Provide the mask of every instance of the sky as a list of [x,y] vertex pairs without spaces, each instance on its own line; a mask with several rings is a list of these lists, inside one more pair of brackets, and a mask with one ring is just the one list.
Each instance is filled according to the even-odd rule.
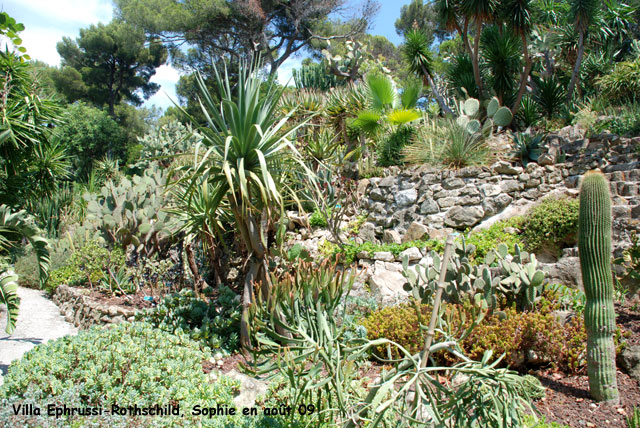
[[[113,5],[111,0],[0,0],[0,10],[7,13],[19,22],[25,24],[25,29],[20,35],[30,57],[56,66],[60,64],[60,58],[56,50],[56,45],[64,36],[77,39],[80,29],[100,22],[106,24],[111,21],[113,14]],[[370,33],[377,35],[383,35],[397,45],[401,41],[395,30],[394,24],[400,13],[400,9],[403,4],[408,4],[410,0],[379,0],[380,8]],[[143,104],[148,107],[155,105],[163,109],[173,105],[173,101],[177,102],[175,85],[180,75],[177,71],[168,65],[163,65],[157,69],[152,81],[161,85],[161,89]],[[283,84],[290,82],[293,68],[297,68],[304,57],[304,53],[300,56],[288,59],[279,69],[279,81]]]

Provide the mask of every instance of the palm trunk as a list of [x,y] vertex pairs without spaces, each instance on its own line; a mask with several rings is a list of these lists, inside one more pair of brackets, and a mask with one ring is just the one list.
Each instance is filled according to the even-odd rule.
[[511,109],[514,116],[519,109],[522,98],[526,89],[528,77],[532,67],[532,61],[528,53],[527,38],[525,34],[522,34],[523,54],[525,62],[525,66],[521,77],[519,90],[513,105]]
[[575,65],[569,85],[567,95],[567,105],[569,105],[573,97],[573,93],[577,82],[579,77],[579,73],[582,59],[584,51],[584,33],[582,30],[579,34],[578,49],[578,53]]
[[478,88],[478,92],[479,98],[483,98],[482,97],[484,91],[479,68],[479,45],[482,28],[482,20],[477,17],[476,28],[476,33],[474,41],[474,48],[472,56],[472,61],[474,76],[475,81]]
[[422,66],[422,71],[430,86],[434,96],[436,98],[437,102],[444,114],[453,114],[451,110],[447,105],[443,97],[439,92],[434,80],[429,72]]

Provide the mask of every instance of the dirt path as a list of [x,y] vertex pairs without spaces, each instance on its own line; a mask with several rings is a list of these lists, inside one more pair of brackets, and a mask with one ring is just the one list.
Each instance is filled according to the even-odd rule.
[[18,320],[14,333],[9,337],[4,330],[6,326],[6,307],[0,308],[0,386],[3,381],[3,377],[7,372],[10,362],[19,358],[26,352],[41,343],[67,335],[77,333],[77,328],[63,319],[58,308],[42,291],[19,287],[18,294],[21,299]]

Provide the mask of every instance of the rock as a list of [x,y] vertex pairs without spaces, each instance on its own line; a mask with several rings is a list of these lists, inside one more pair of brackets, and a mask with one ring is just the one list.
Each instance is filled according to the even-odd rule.
[[439,229],[429,228],[429,237],[430,239],[439,240],[445,240],[449,234],[454,233],[454,230],[450,228],[441,228]]
[[400,207],[405,207],[416,203],[418,196],[417,191],[415,188],[399,191],[394,198],[396,204]]
[[417,222],[412,222],[406,232],[403,238],[402,237],[402,242],[409,242],[418,240],[422,239],[426,235],[428,235],[428,228],[422,224]]
[[362,179],[358,182],[357,189],[357,195],[360,197],[364,196],[368,187],[370,183],[370,180],[365,178],[366,179]]
[[505,161],[499,161],[495,163],[490,167],[498,174],[513,175],[517,175],[523,172],[523,168],[519,166],[514,166],[510,163]]
[[549,165],[553,165],[555,162],[555,158],[549,153],[542,153],[544,154],[540,155],[537,161],[539,165],[544,166]]
[[391,176],[387,176],[378,182],[378,187],[389,187],[393,186],[395,179],[395,177]]
[[423,214],[433,214],[439,212],[439,208],[438,203],[434,200],[429,198],[425,200],[422,204],[420,208],[420,213]]
[[362,260],[370,259],[370,256],[368,251],[361,251],[357,253],[356,257],[357,259]]
[[446,213],[444,221],[446,225],[456,228],[462,229],[476,225],[484,216],[484,210],[478,206],[473,206],[463,207],[457,206],[452,208]]
[[546,267],[547,273],[548,271],[547,277],[550,283],[559,283],[571,287],[583,290],[583,286],[580,269],[579,258],[577,257],[562,257],[556,263],[548,264],[539,263],[541,267]]
[[521,182],[514,180],[506,180],[500,183],[500,187],[504,193],[511,193],[522,189],[524,186]]
[[419,260],[423,257],[419,249],[415,247],[410,247],[400,253],[400,260],[404,260],[405,256],[407,258],[409,262]]
[[372,275],[369,280],[370,287],[373,292],[380,295],[381,299],[384,304],[394,303],[400,300],[405,300],[408,295],[406,291],[404,291],[403,286],[406,282],[406,278],[399,272],[388,270],[383,262],[379,261],[374,264]]
[[268,390],[268,383],[248,376],[235,370],[232,370],[225,374],[225,375],[240,382],[240,391],[233,399],[234,403],[238,408],[253,407],[255,404],[256,398],[260,395],[264,395]]
[[465,182],[461,179],[456,177],[452,177],[452,178],[445,179],[442,184],[442,187],[447,190],[456,189],[461,188],[465,186]]
[[626,372],[632,377],[639,381],[640,381],[640,345],[636,345],[634,346],[630,346],[624,349],[621,353],[618,358],[621,368]]
[[376,237],[375,228],[376,227],[372,222],[366,222],[360,226],[358,236],[361,239],[366,242],[375,242],[377,241]]
[[398,244],[402,243],[400,234],[397,231],[393,230],[384,230],[383,235],[383,242],[385,243],[394,244]]
[[387,252],[381,251],[383,252],[375,252],[373,258],[374,260],[391,262],[395,260],[394,256],[391,252]]
[[559,323],[560,325],[564,326],[575,316],[575,312],[567,310],[557,310],[552,312],[552,314],[556,319]]

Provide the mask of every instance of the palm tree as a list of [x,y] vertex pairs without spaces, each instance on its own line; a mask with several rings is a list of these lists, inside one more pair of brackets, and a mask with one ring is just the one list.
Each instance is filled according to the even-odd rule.
[[501,4],[506,13],[505,18],[510,29],[520,37],[522,44],[524,63],[524,68],[522,72],[518,92],[511,109],[515,116],[520,106],[521,101],[527,86],[527,81],[532,68],[533,62],[529,55],[528,45],[529,43],[529,35],[532,26],[531,7],[531,0],[507,0]]
[[451,110],[448,106],[437,88],[433,74],[433,61],[431,52],[429,48],[429,41],[427,35],[419,29],[415,29],[406,33],[403,52],[408,62],[411,71],[421,76],[431,89],[434,96],[441,110],[447,114],[452,114]]
[[599,2],[595,0],[570,0],[570,14],[571,18],[574,22],[575,28],[578,33],[578,49],[577,56],[571,79],[569,85],[567,93],[567,104],[569,104],[573,98],[573,94],[579,75],[580,68],[584,52],[584,39],[589,27],[595,19],[599,6]]
[[[0,257],[8,251],[21,245],[23,239],[27,240],[33,247],[37,258],[41,285],[45,282],[48,275],[49,265],[49,243],[42,235],[42,233],[31,216],[24,210],[14,212],[6,205],[0,205]],[[4,260],[0,258],[0,303],[7,306],[8,311],[6,333],[10,334],[14,331],[17,320],[19,304],[19,299],[17,295],[18,278]]]
[[248,309],[254,297],[254,284],[262,283],[262,295],[267,294],[270,282],[267,263],[269,240],[278,218],[284,218],[283,192],[288,185],[280,180],[283,161],[291,157],[311,175],[310,171],[305,167],[301,156],[288,138],[302,123],[285,131],[284,126],[292,112],[282,118],[277,113],[278,105],[283,89],[279,89],[271,82],[265,85],[259,77],[259,68],[242,65],[239,70],[237,84],[232,88],[226,68],[223,77],[216,68],[215,75],[220,103],[216,104],[202,77],[197,75],[202,111],[206,119],[206,126],[200,125],[191,117],[193,124],[203,136],[203,142],[197,146],[194,163],[178,181],[187,184],[186,195],[194,194],[205,185],[208,192],[206,212],[211,214],[222,208],[226,209],[233,219],[248,259],[242,301],[241,342],[246,348],[250,348],[250,330]]

